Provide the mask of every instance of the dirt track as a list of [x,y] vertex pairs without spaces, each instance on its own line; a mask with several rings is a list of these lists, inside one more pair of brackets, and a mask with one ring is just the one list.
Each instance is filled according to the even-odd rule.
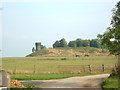
[[101,88],[101,84],[104,79],[108,78],[109,74],[99,74],[101,75],[96,75],[84,76],[80,76],[74,77],[63,79],[49,80],[37,80],[25,81],[21,81],[22,84],[26,86],[27,85],[33,85],[44,88]]

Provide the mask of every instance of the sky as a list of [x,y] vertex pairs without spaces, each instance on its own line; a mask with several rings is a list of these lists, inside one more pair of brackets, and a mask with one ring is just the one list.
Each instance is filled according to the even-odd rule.
[[23,57],[31,53],[32,51],[32,47],[34,47],[35,42],[40,42],[48,48],[52,47],[52,44],[57,40],[61,40],[59,39],[65,38],[68,43],[70,40],[74,40],[78,38],[87,39],[92,39],[96,38],[98,34],[101,34],[105,32],[108,26],[109,28],[112,15],[112,11],[111,10],[115,7],[116,1],[114,2],[107,1],[105,2],[98,1],[97,3],[95,0],[87,1],[77,1],[79,0],[71,1],[66,0],[64,1],[59,1],[57,2],[53,0],[51,2],[46,0],[44,1],[26,1],[27,2],[22,1],[16,2],[12,0],[8,2],[7,0],[4,2],[0,3],[0,32],[1,40],[0,44],[0,48],[3,52],[0,51],[1,54],[2,52],[2,57]]

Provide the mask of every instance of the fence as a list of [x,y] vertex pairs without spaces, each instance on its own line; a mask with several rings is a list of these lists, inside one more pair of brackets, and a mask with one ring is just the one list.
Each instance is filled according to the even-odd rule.
[[8,71],[10,73],[103,73],[101,72],[106,73],[111,73],[113,69],[114,70],[116,71],[117,65],[118,64],[116,64],[112,66],[108,66],[103,64],[98,66],[90,65],[58,65],[55,70],[49,71],[50,70],[46,71],[44,71],[38,70],[40,69],[36,66],[38,65],[33,65],[33,66],[32,70],[28,71],[30,70],[25,71],[27,70],[23,70],[21,71],[22,70],[17,70],[17,68],[15,65],[14,70]]
[[105,73],[109,73],[113,71],[111,70],[115,70],[115,72],[117,67],[116,63],[115,66],[105,66],[103,63],[101,66],[97,66],[87,65],[59,65],[58,67],[58,71],[61,73],[103,73],[101,72]]

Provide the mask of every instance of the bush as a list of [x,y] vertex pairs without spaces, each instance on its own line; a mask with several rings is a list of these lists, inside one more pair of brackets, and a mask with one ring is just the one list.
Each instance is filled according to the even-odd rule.
[[67,60],[67,58],[63,58],[60,60]]

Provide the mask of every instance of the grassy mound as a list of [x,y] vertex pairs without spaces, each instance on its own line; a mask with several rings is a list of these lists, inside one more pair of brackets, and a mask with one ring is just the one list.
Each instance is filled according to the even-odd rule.
[[37,57],[42,56],[73,56],[80,55],[81,56],[86,54],[89,55],[108,55],[109,53],[107,50],[98,48],[88,47],[73,48],[68,48],[70,47],[66,48],[46,48],[42,49],[39,51],[32,53],[26,56],[29,57],[34,57],[39,56]]

